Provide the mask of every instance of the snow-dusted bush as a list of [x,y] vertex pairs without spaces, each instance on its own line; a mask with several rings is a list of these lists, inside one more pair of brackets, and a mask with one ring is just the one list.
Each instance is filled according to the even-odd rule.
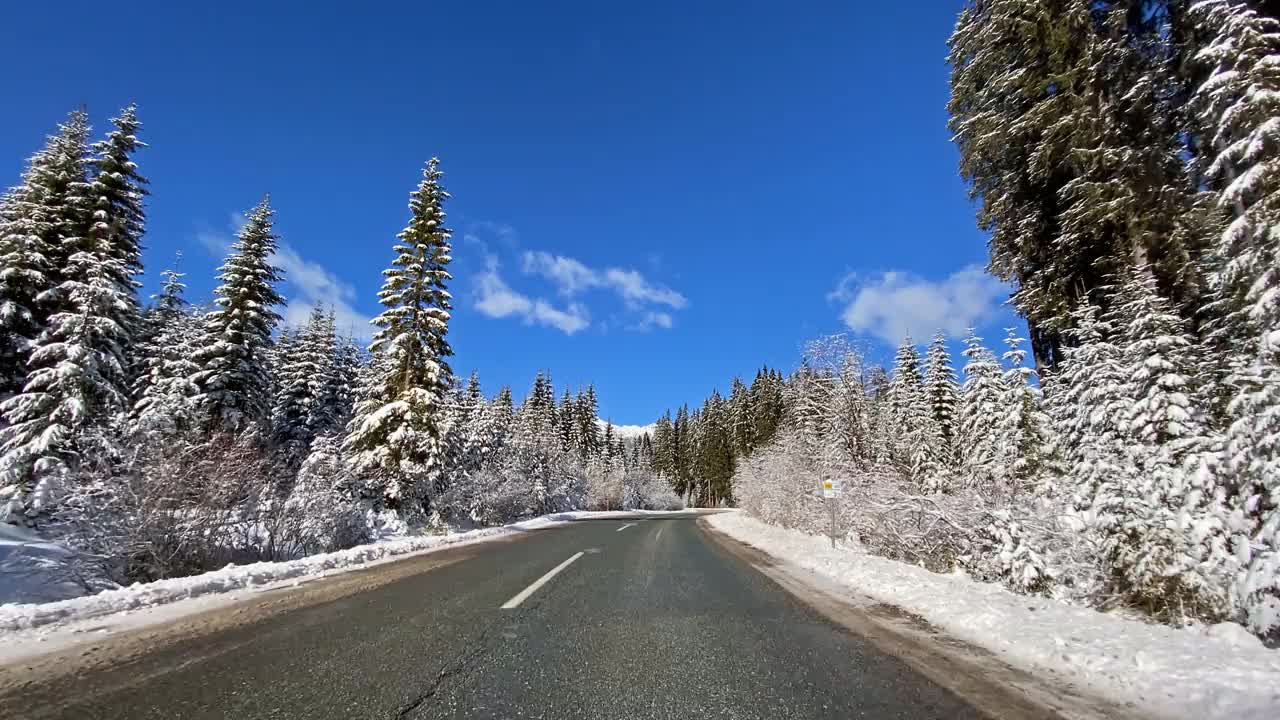
[[1001,509],[989,513],[990,522],[978,530],[971,546],[969,554],[962,558],[963,563],[973,576],[983,580],[1002,582],[1017,591],[1029,594],[1044,594],[1051,588],[1056,575],[1023,526],[1009,509]]
[[685,504],[666,480],[647,469],[633,469],[628,471],[621,477],[622,497],[621,508],[629,510],[684,510]]
[[121,583],[181,576],[221,567],[242,552],[247,509],[258,499],[266,468],[264,456],[251,438],[219,435],[204,443],[154,447],[124,466],[104,466],[93,472],[83,472],[58,507],[47,533],[78,553],[83,562],[92,566],[87,573]]
[[365,519],[363,509],[352,495],[344,491],[344,482],[351,471],[342,454],[340,444],[333,436],[321,436],[312,443],[310,453],[302,465],[291,493],[281,505],[281,514],[285,520],[280,529],[283,535],[278,539],[283,551],[296,557],[348,548],[369,541],[372,531]]

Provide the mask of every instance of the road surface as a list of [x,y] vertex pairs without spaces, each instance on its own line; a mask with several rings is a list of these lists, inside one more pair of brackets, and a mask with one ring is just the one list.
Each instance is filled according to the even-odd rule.
[[9,718],[295,718],[309,720],[363,718],[676,718],[911,718],[969,718],[982,716],[967,702],[784,590],[687,516],[578,521],[567,527],[533,532],[512,541],[473,545],[415,571],[343,597],[290,608],[48,681],[34,679],[0,693],[0,707]]

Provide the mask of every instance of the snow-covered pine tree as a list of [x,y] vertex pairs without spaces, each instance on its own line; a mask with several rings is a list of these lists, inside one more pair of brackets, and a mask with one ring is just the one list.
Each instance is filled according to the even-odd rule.
[[612,424],[611,420],[607,420],[605,428],[602,436],[602,456],[606,470],[612,470],[621,465],[621,458],[615,458],[616,448],[614,428]]
[[628,459],[627,452],[627,444],[625,438],[619,434],[615,437],[614,456],[618,462],[620,468],[628,470],[631,466]]
[[296,480],[282,507],[284,514],[294,519],[297,524],[293,529],[293,536],[284,540],[295,543],[297,552],[305,554],[334,551],[370,541],[369,530],[354,488],[349,487],[351,472],[341,449],[341,443],[332,435],[321,435],[315,438],[310,451],[298,471]]
[[[157,339],[164,330],[187,312],[187,302],[184,297],[185,283],[181,280],[185,275],[172,268],[161,272],[161,291],[151,297],[152,304],[143,314],[134,336],[129,369],[132,375],[131,388],[131,398],[135,403],[145,395],[155,370],[163,362],[164,348],[157,345]],[[177,253],[175,266],[181,261],[181,253]]]
[[89,209],[86,195],[88,124],[86,112],[79,110],[71,113],[55,135],[49,137],[44,148],[30,159],[20,185],[8,192],[0,203],[0,401],[23,389],[27,375],[27,360],[32,345],[46,327],[49,315],[55,310],[57,290],[68,255],[63,240],[87,235]]
[[656,421],[651,445],[653,453],[651,465],[653,471],[658,475],[669,480],[674,480],[675,476],[673,459],[675,451],[674,446],[674,427],[669,409]]
[[694,482],[692,466],[693,452],[693,442],[691,420],[687,405],[682,405],[677,411],[673,424],[672,465],[673,474],[672,481],[678,493],[690,497],[694,489]]
[[[1050,125],[1069,130],[1089,108],[1060,102],[1049,89],[1056,85],[1074,86],[1087,72],[1070,49],[1088,46],[1094,33],[1089,3],[1084,0],[997,0],[993,2],[966,2],[949,41],[951,68],[950,126],[961,155],[960,172],[971,185],[971,195],[982,202],[978,218],[979,226],[991,232],[990,270],[1000,278],[1018,284],[1012,302],[1028,318],[1038,361],[1053,363],[1059,344],[1056,321],[1070,306],[1059,289],[1079,287],[1071,278],[1057,277],[1089,267],[1098,258],[1055,245],[1055,200],[1070,177],[1061,142],[1044,142]],[[1045,271],[1051,260],[1060,268],[1056,274]],[[1059,168],[1058,173],[1034,172],[1034,168]]]
[[735,469],[735,456],[733,452],[732,434],[727,405],[718,392],[714,390],[706,402],[700,417],[700,440],[698,452],[701,463],[700,472],[705,488],[703,500],[707,506],[718,506],[732,498],[731,480]]
[[556,411],[557,428],[561,439],[561,450],[581,456],[582,451],[582,444],[581,427],[578,421],[577,412],[577,405],[573,397],[570,387],[566,385],[559,405]]
[[986,493],[993,493],[1008,472],[1007,459],[1002,455],[998,429],[1007,410],[1003,404],[1005,397],[1001,365],[971,329],[965,341],[966,348],[963,353],[967,360],[957,416],[957,454],[963,483]]
[[1111,532],[1119,521],[1114,504],[1117,488],[1128,488],[1136,474],[1127,453],[1124,435],[1132,394],[1129,373],[1120,348],[1113,341],[1117,333],[1109,320],[1100,317],[1096,306],[1083,301],[1074,313],[1071,342],[1060,368],[1046,383],[1046,407],[1058,437],[1074,507],[1084,514],[1088,526],[1103,534]]
[[897,418],[903,419],[919,408],[912,407],[921,405],[923,394],[923,381],[920,371],[920,360],[914,341],[908,335],[899,346],[895,355],[895,361],[889,387],[889,400]]
[[154,361],[148,364],[148,378],[132,409],[126,432],[136,445],[147,444],[160,447],[173,439],[188,435],[198,427],[200,418],[194,400],[200,389],[190,380],[199,369],[193,358],[204,339],[204,321],[202,312],[196,308],[178,315],[155,336],[151,344],[159,351]]
[[757,424],[749,390],[739,377],[735,376],[732,381],[729,401],[735,452],[741,456],[749,456],[754,449],[754,429]]
[[787,388],[787,405],[789,412],[790,428],[797,433],[797,439],[805,461],[818,468],[833,463],[838,448],[829,441],[833,402],[834,380],[824,369],[814,368],[806,355]]
[[1053,366],[1060,359],[1061,333],[1070,327],[1070,312],[1083,296],[1101,304],[1107,277],[1136,262],[1150,262],[1162,288],[1189,317],[1198,305],[1203,237],[1193,229],[1195,214],[1186,212],[1193,199],[1186,172],[1183,118],[1175,39],[1183,36],[1184,3],[1100,3],[1087,0],[987,0],[966,2],[951,39],[951,127],[961,155],[961,171],[981,205],[978,224],[991,232],[990,271],[1016,286],[1012,302],[1028,321],[1037,365]]
[[783,414],[782,379],[776,372],[764,367],[757,375],[750,388],[750,403],[753,408],[756,424],[753,440],[753,447],[761,447],[773,441]]
[[558,431],[557,410],[554,398],[554,391],[549,372],[539,370],[530,391],[515,418],[514,429],[516,442],[523,448],[539,450],[543,452],[562,451],[563,440]]
[[493,402],[494,407],[498,410],[498,415],[504,417],[507,424],[507,431],[511,430],[510,425],[514,418],[514,406],[512,392],[510,386],[503,386],[496,395]]
[[946,344],[946,338],[941,332],[934,336],[927,353],[924,388],[932,414],[944,443],[944,448],[949,455],[955,432],[954,425],[958,392],[955,373]]
[[[486,409],[478,374],[473,370],[464,386],[455,387],[450,393],[448,419],[445,429],[443,441],[446,456],[434,490],[438,494],[447,492],[459,497],[472,494],[470,489],[462,486],[468,485],[472,476],[480,467],[476,444],[481,437],[480,429]],[[454,509],[437,507],[438,511],[447,514]]]
[[65,171],[69,172],[61,211],[58,234],[60,249],[68,255],[57,285],[41,296],[53,309],[46,326],[31,348],[27,364],[27,380],[24,389],[0,405],[9,426],[0,449],[0,483],[14,490],[5,492],[13,509],[24,502],[17,499],[29,493],[25,511],[32,516],[51,507],[64,485],[90,464],[107,465],[117,458],[108,430],[128,406],[125,349],[137,320],[134,285],[125,283],[130,274],[112,244],[111,235],[88,223],[87,126],[73,122],[64,133]]
[[833,415],[832,429],[840,443],[844,461],[855,463],[869,463],[875,460],[879,451],[874,446],[877,441],[872,432],[873,415],[863,378],[864,370],[862,358],[851,349],[845,354],[834,388],[831,411]]
[[336,333],[336,321],[334,312],[332,307],[318,323],[313,318],[306,339],[309,355],[319,367],[318,373],[309,379],[309,393],[314,400],[306,420],[310,435],[313,439],[322,435],[335,435],[344,427],[349,418],[349,405],[344,401],[343,374],[350,372],[342,369],[341,348]]
[[297,439],[305,433],[304,421],[306,413],[306,376],[302,369],[305,326],[282,329],[271,350],[270,356],[270,375],[273,387],[273,403],[271,412],[272,440],[286,466],[305,458],[308,449]]
[[353,337],[345,337],[338,340],[335,361],[334,387],[329,393],[334,397],[339,419],[339,428],[345,428],[353,412],[355,394],[366,365],[366,355],[361,347]]
[[1049,418],[1042,410],[1036,371],[1026,364],[1026,351],[1022,346],[1025,340],[1017,335],[1016,329],[1008,327],[1005,341],[1007,349],[1003,356],[1006,368],[1004,375],[1004,398],[1001,404],[1005,409],[999,428],[999,438],[1004,447],[998,454],[1010,460],[1004,489],[1011,497],[1054,487],[1055,477],[1061,468],[1055,456],[1056,451]]
[[1273,230],[1280,222],[1280,146],[1276,145],[1280,110],[1280,22],[1255,12],[1242,2],[1207,0],[1195,4],[1192,14],[1200,31],[1213,38],[1195,58],[1209,69],[1209,76],[1193,97],[1200,124],[1209,134],[1213,161],[1206,169],[1207,178],[1215,183],[1217,204],[1229,221],[1215,248],[1218,261],[1213,275],[1218,337],[1222,351],[1239,355],[1233,364],[1242,367],[1259,348],[1260,339],[1280,324],[1280,304],[1276,300],[1280,277],[1275,261],[1280,239]]
[[282,348],[276,373],[277,392],[272,413],[273,435],[279,457],[287,469],[297,469],[306,458],[314,438],[333,429],[338,419],[334,400],[327,394],[334,389],[335,343],[328,315],[321,307],[314,306],[306,326],[294,332],[292,341]]
[[1280,174],[1277,170],[1277,124],[1280,120],[1280,21],[1256,13],[1243,3],[1208,0],[1195,5],[1193,14],[1201,30],[1213,38],[1196,58],[1212,69],[1195,98],[1201,124],[1210,130],[1215,153],[1205,175],[1216,182],[1218,205],[1229,222],[1217,244],[1218,263],[1213,276],[1219,327],[1214,332],[1221,351],[1230,357],[1224,462],[1217,467],[1220,487],[1229,495],[1235,555],[1243,569],[1235,585],[1235,600],[1251,629],[1260,634],[1280,637],[1280,332],[1280,272],[1275,261],[1280,250]]
[[588,384],[587,388],[577,396],[575,403],[575,415],[578,428],[579,444],[579,453],[584,463],[590,459],[599,458],[602,454],[602,445],[598,420],[598,404],[593,384]]
[[1135,483],[1120,503],[1121,532],[1105,547],[1116,570],[1124,577],[1130,597],[1155,611],[1176,617],[1187,609],[1202,617],[1222,617],[1230,606],[1217,562],[1223,558],[1213,548],[1225,546],[1213,499],[1184,472],[1188,463],[1205,445],[1206,420],[1194,402],[1196,373],[1202,365],[1185,324],[1158,292],[1153,275],[1141,265],[1125,275],[1117,293],[1115,313],[1108,319],[1115,325],[1124,324],[1122,360],[1129,371],[1129,384],[1132,400],[1124,421],[1126,444],[1137,474]]
[[162,271],[161,291],[153,297],[154,303],[143,316],[141,338],[135,343],[136,371],[131,394],[133,401],[127,435],[138,439],[144,433],[155,433],[154,438],[169,437],[189,428],[192,407],[189,402],[197,390],[189,380],[198,368],[192,360],[200,339],[199,316],[190,310],[184,297],[185,285],[182,281],[183,275],[175,270]]
[[889,404],[892,414],[891,421],[895,430],[897,459],[914,480],[932,489],[940,489],[945,483],[941,476],[947,468],[938,462],[944,447],[938,423],[934,420],[920,372],[920,358],[912,338],[906,337],[896,353],[894,370],[889,389]]
[[[143,272],[141,239],[145,229],[143,200],[148,193],[146,186],[148,181],[139,173],[133,157],[140,148],[147,147],[137,137],[139,126],[135,105],[131,104],[122,110],[118,117],[111,119],[114,127],[106,139],[93,145],[93,171],[88,193],[92,216],[90,233],[112,256],[116,262],[111,265],[120,275],[111,279],[118,287],[130,289],[121,296],[132,304],[128,312],[133,317],[140,313],[135,290],[142,284],[136,279]],[[133,333],[137,328],[127,328]]]
[[216,308],[204,316],[204,339],[194,359],[199,368],[190,380],[199,388],[194,401],[210,430],[241,431],[254,425],[265,432],[271,411],[271,380],[268,359],[272,346],[272,334],[280,318],[275,308],[285,302],[274,286],[283,279],[281,271],[270,263],[277,248],[278,236],[273,233],[274,212],[266,196],[259,204],[251,211],[218,275],[219,285],[214,291]]
[[368,390],[359,398],[344,447],[351,455],[358,472],[380,485],[384,503],[391,509],[413,511],[430,498],[423,496],[441,469],[443,448],[441,442],[442,406],[450,385],[451,371],[446,359],[453,353],[446,339],[451,307],[447,267],[451,259],[450,232],[444,225],[444,201],[449,197],[442,184],[438,159],[432,158],[425,167],[422,180],[410,199],[411,221],[399,235],[392,267],[384,272],[384,285],[378,297],[386,309],[372,322],[379,327],[369,350],[375,355]]

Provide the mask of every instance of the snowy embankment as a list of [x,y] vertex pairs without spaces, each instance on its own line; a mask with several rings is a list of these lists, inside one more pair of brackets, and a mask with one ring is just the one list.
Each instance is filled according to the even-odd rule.
[[707,516],[707,521],[716,529],[792,565],[810,571],[849,590],[918,615],[950,635],[996,653],[1005,662],[1054,681],[1064,681],[1089,688],[1099,696],[1165,717],[1201,720],[1205,718],[1274,719],[1280,711],[1280,651],[1267,649],[1241,626],[1231,624],[1182,629],[1149,624],[1043,598],[1013,594],[999,585],[978,583],[960,574],[940,575],[915,566],[869,555],[850,547],[830,548],[828,539],[768,525],[739,512]]
[[[391,537],[378,542],[331,553],[319,554],[283,562],[264,562],[228,567],[198,575],[136,584],[88,595],[50,602],[0,605],[0,632],[29,631],[56,623],[61,624],[136,610],[144,610],[214,594],[224,594],[243,589],[263,589],[269,586],[329,575],[461,544],[489,540],[531,530],[554,526],[578,519],[646,514],[642,511],[595,512],[581,511],[549,515],[504,526],[450,534]],[[17,574],[0,573],[0,583],[17,579]],[[206,604],[192,608],[192,612],[208,609]],[[172,619],[176,614],[166,612],[165,619]],[[43,542],[42,547],[58,548]]]

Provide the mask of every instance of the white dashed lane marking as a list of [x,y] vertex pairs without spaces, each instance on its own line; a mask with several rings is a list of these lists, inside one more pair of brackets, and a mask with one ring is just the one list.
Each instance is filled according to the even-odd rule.
[[568,566],[581,557],[584,553],[580,551],[570,557],[534,582],[518,594],[501,606],[502,609],[513,609],[518,607],[521,603]]

